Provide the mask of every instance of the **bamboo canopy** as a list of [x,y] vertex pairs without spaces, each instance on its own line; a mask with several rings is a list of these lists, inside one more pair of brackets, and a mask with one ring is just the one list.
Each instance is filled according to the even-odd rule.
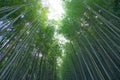
[[120,0],[0,0],[0,80],[120,80]]

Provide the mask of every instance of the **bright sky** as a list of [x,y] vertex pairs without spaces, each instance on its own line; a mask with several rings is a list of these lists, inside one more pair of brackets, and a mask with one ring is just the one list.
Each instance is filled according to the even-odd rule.
[[49,9],[49,11],[47,15],[49,20],[53,20],[57,21],[61,19],[64,13],[64,10],[62,6],[62,0],[43,0],[41,1],[43,6],[44,7],[48,7]]

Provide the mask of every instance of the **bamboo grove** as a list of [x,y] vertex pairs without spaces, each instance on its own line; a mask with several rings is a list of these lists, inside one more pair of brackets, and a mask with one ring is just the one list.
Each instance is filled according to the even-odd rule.
[[[120,0],[61,0],[64,8],[65,14],[62,19],[57,21],[48,19],[47,14],[49,11],[49,7],[43,7],[42,0],[0,0],[0,80],[119,80],[120,78],[120,20]],[[59,38],[60,39],[58,35],[63,35],[66,39],[66,41],[63,45],[62,40],[60,44]],[[58,38],[54,37],[57,33]],[[50,0],[53,1],[55,0]]]

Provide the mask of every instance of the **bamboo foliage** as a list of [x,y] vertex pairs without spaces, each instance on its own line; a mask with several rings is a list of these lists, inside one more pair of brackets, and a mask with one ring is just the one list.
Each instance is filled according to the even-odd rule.
[[[37,0],[0,0],[0,80],[119,80],[120,78],[120,27],[119,29],[120,23],[120,0],[65,0],[63,1],[66,14],[63,19],[59,26],[59,22],[54,21],[49,21],[47,17],[48,7],[42,7],[41,1]],[[57,33],[64,35],[67,40],[70,40],[61,47],[59,43],[58,39],[54,38],[55,31],[55,25],[58,24],[59,28]],[[62,60],[62,63],[58,62],[59,58]]]

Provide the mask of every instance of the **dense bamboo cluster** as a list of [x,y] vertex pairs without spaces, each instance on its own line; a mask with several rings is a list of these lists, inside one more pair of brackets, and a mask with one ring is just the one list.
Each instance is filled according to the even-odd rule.
[[[48,7],[43,7],[40,0],[0,0],[0,80],[119,80],[120,78],[120,0],[63,0],[65,12],[65,14],[61,22],[53,20],[48,20],[47,15],[48,11]],[[55,38],[55,34],[59,34],[64,36],[68,40],[65,44],[59,43],[59,39]],[[56,30],[56,24],[59,27]]]

